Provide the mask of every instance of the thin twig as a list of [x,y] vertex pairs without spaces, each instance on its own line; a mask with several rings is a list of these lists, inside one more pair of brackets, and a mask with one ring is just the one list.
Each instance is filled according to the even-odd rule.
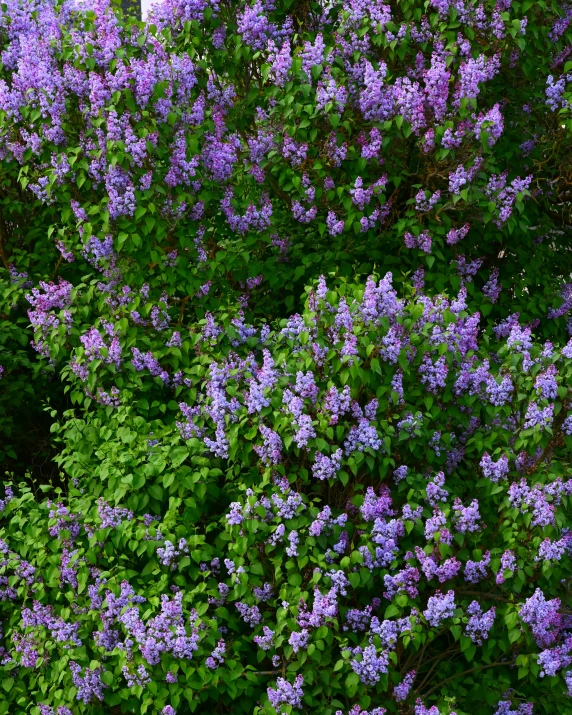
[[507,662],[498,661],[491,664],[469,669],[456,674],[445,679],[433,687],[428,692],[424,694],[424,697],[428,697],[430,695],[436,690],[446,683],[459,677],[470,674],[474,672],[479,672],[483,670],[498,666],[510,666],[515,665],[515,661],[511,661]]
[[190,295],[185,297],[180,301],[180,307],[179,316],[177,322],[177,326],[181,326],[183,318],[185,309],[185,305],[190,298],[191,297]]
[[63,256],[61,254],[56,265],[52,276],[52,280],[54,280],[61,265],[63,260]]
[[[450,655],[452,650],[455,650],[456,643],[453,643],[444,653],[439,655],[435,656],[425,663],[426,664],[433,661],[432,665],[427,673],[423,674],[423,679],[417,689],[422,689],[425,684],[430,677],[434,670],[437,665],[443,661],[443,659]],[[416,670],[419,671],[419,668]]]
[[515,602],[501,596],[491,593],[483,592],[468,590],[459,590],[455,592],[464,595],[472,595],[481,597],[487,599],[491,600],[495,600],[509,604],[515,605]]
[[0,257],[4,266],[7,271],[11,267],[9,261],[5,246],[6,232],[6,228],[5,223],[2,216],[0,214]]

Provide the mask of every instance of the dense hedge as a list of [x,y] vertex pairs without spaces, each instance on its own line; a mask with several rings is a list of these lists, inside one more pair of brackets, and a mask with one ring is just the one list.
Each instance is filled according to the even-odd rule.
[[2,662],[0,713],[44,715],[193,712],[460,715],[572,713],[571,515],[572,375],[570,252],[571,7],[555,2],[269,2],[166,1],[139,24],[101,0],[90,11],[65,3],[15,1],[1,6],[0,100],[0,456],[8,469],[0,517],[0,606]]
[[[399,300],[388,276],[330,293],[324,280],[308,295],[308,309],[273,331],[210,323],[183,339],[177,331],[165,330],[165,355],[138,354],[121,368],[124,380],[121,396],[100,386],[99,406],[80,417],[71,410],[54,429],[64,445],[58,461],[72,480],[66,493],[39,504],[26,489],[4,503],[5,636],[12,645],[5,665],[14,702],[27,702],[32,691],[41,705],[70,707],[75,696],[95,713],[121,703],[124,711],[230,707],[233,713],[289,704],[316,712],[349,711],[353,702],[395,710],[396,704],[421,697],[462,713],[488,713],[501,699],[534,702],[537,712],[567,711],[563,694],[569,679],[569,524],[572,483],[566,472],[572,432],[572,342],[559,351],[549,342],[537,345],[515,316],[500,324],[494,335],[479,337],[479,315],[467,313],[464,288],[454,300],[420,294]],[[124,345],[94,329],[69,374],[80,392],[85,371],[112,361]],[[188,375],[179,387],[178,420],[146,419],[153,395],[173,389],[177,374]],[[484,688],[488,696],[477,706],[474,699]]]
[[[93,289],[78,291],[72,334],[85,332],[103,312],[111,315],[116,303],[103,304],[120,290],[126,310],[144,284],[149,286],[147,311],[167,297],[169,317],[186,324],[224,306],[236,311],[237,298],[248,312],[276,319],[299,309],[298,299],[309,280],[327,272],[364,279],[374,270],[394,272],[396,282],[423,271],[430,291],[457,290],[464,275],[474,274],[471,308],[480,309],[480,289],[499,296],[489,314],[492,321],[518,310],[525,320],[541,320],[544,334],[554,333],[546,311],[561,304],[558,296],[571,271],[567,239],[570,224],[569,11],[557,2],[469,3],[321,4],[289,1],[276,5],[210,2],[166,3],[155,10],[147,25],[121,22],[105,1],[94,4],[92,12],[77,13],[71,4],[9,2],[1,21],[2,65],[0,72],[1,152],[0,257],[4,266],[0,363],[11,377],[3,397],[11,409],[2,426],[11,433],[1,456],[21,469],[30,438],[37,447],[35,472],[47,476],[46,420],[38,407],[30,421],[29,401],[38,394],[64,407],[60,391],[28,351],[26,284],[61,276],[78,288],[84,279]],[[94,266],[113,250],[114,259],[103,282],[94,275]]]

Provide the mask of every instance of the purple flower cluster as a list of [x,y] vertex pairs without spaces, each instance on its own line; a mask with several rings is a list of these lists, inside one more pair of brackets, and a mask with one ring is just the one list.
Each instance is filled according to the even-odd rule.
[[76,698],[87,705],[94,700],[103,701],[105,684],[101,679],[101,674],[104,672],[102,668],[93,669],[85,668],[82,676],[82,667],[73,661],[70,661],[69,665],[72,675],[73,683],[77,690]]
[[389,660],[388,651],[383,651],[378,655],[375,645],[371,644],[364,648],[358,647],[353,649],[352,653],[355,658],[350,662],[353,670],[359,677],[362,683],[371,686],[375,685],[379,680],[381,675],[388,672]]
[[302,707],[302,699],[304,695],[302,688],[304,680],[302,675],[297,675],[293,685],[283,678],[277,678],[276,688],[269,687],[267,691],[269,701],[274,708],[278,708],[280,705],[287,704],[297,708]]
[[505,478],[509,471],[509,464],[507,455],[503,455],[495,462],[486,451],[482,457],[480,463],[484,476],[496,483]]
[[437,590],[435,594],[428,599],[427,607],[423,614],[429,624],[434,627],[437,627],[446,619],[453,617],[455,609],[455,592],[451,590],[444,594]]
[[538,645],[542,647],[547,647],[553,644],[559,632],[561,625],[562,619],[559,613],[560,605],[560,600],[556,599],[546,600],[542,591],[537,588],[532,596],[526,600],[520,609],[520,620],[529,626]]
[[473,601],[469,606],[466,613],[470,617],[465,629],[466,634],[470,637],[472,641],[478,645],[482,645],[482,641],[488,639],[489,633],[494,623],[496,611],[494,607],[483,613],[481,608],[477,601]]

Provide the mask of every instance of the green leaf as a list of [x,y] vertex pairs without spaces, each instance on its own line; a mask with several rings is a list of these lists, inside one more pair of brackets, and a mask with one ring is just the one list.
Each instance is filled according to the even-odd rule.
[[104,671],[104,672],[100,674],[100,678],[106,685],[110,686],[114,683],[114,678],[112,673],[108,671]]
[[180,446],[174,448],[169,454],[170,457],[174,467],[178,467],[189,457],[189,450],[185,447]]
[[150,486],[148,490],[151,496],[159,501],[162,500],[163,492],[162,488],[158,485],[154,484]]

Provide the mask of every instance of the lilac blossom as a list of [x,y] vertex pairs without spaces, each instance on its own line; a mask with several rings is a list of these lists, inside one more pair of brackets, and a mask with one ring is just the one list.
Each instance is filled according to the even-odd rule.
[[480,465],[484,475],[486,477],[492,482],[496,483],[506,477],[509,471],[509,463],[507,455],[501,455],[496,462],[495,462],[486,451],[481,459]]
[[352,653],[354,657],[350,662],[352,669],[359,677],[362,683],[372,686],[376,684],[380,679],[381,675],[388,672],[389,660],[387,651],[383,651],[378,656],[375,645],[371,644],[364,648],[358,647],[353,649]]
[[312,472],[314,477],[320,480],[326,480],[335,477],[341,468],[342,451],[339,447],[330,457],[324,455],[320,452],[316,452],[315,461],[312,467]]
[[467,610],[467,615],[470,617],[465,629],[466,634],[470,637],[472,641],[478,645],[482,645],[482,641],[488,639],[489,633],[494,623],[496,611],[494,607],[483,613],[481,608],[477,601],[472,601]]
[[302,699],[304,695],[302,688],[304,680],[302,675],[298,675],[293,684],[282,678],[277,678],[276,688],[268,688],[267,693],[271,704],[275,709],[284,704],[288,704],[298,708],[302,707]]
[[259,648],[265,651],[270,650],[273,646],[273,641],[275,632],[266,626],[263,626],[263,636],[255,636],[253,640],[257,644]]
[[439,626],[442,621],[453,616],[455,609],[454,592],[449,590],[447,594],[443,594],[439,591],[436,591],[434,596],[431,596],[428,600],[427,609],[422,613],[431,626],[435,627]]
[[548,647],[554,642],[558,634],[561,621],[561,617],[558,612],[560,605],[560,599],[546,600],[542,591],[538,587],[532,596],[526,600],[520,609],[520,619],[531,628],[534,637],[538,645],[542,647]]
[[479,512],[479,505],[478,500],[474,499],[469,506],[465,507],[461,503],[460,499],[456,498],[453,505],[455,517],[456,530],[462,533],[470,532],[474,532],[482,528],[482,524]]
[[416,676],[416,671],[412,670],[404,676],[403,680],[399,684],[394,687],[394,695],[397,702],[401,702],[407,699],[408,696]]
[[476,583],[484,579],[488,576],[487,569],[490,563],[490,553],[488,550],[480,561],[467,560],[465,564],[465,570],[464,574],[466,583]]

